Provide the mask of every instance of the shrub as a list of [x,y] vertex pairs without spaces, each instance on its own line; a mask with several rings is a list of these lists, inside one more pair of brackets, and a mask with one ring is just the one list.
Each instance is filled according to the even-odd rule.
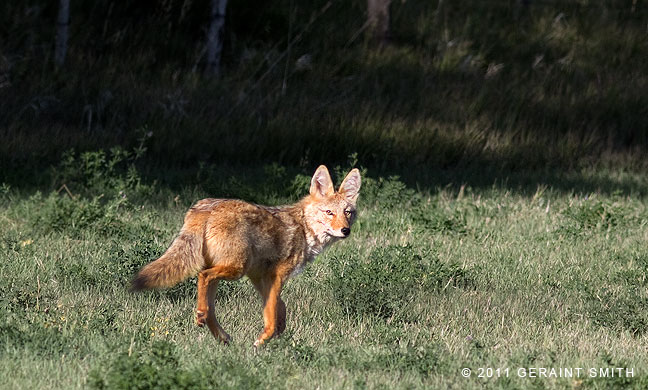
[[90,199],[82,198],[78,196],[73,197],[52,192],[47,198],[42,199],[42,195],[36,193],[30,200],[39,204],[39,212],[30,216],[32,227],[41,232],[67,232],[73,234],[79,234],[83,230],[91,228],[102,233],[111,234],[118,233],[125,227],[119,216],[120,208],[123,204],[123,200],[118,198],[105,202],[101,202],[101,196],[96,196]]
[[401,319],[408,304],[423,292],[441,291],[449,286],[458,287],[467,287],[473,284],[466,270],[456,264],[448,264],[441,261],[428,250],[421,251],[408,244],[407,246],[390,246],[377,248],[368,256],[367,262],[355,256],[348,260],[334,259],[330,282],[335,297],[345,312],[358,315],[370,315],[385,319],[394,318]]
[[142,155],[143,150],[137,148],[133,153],[118,147],[114,147],[107,153],[103,150],[85,152],[77,155],[73,149],[64,153],[60,163],[53,170],[54,184],[61,189],[66,189],[70,194],[86,196],[104,196],[113,197],[119,195],[124,197],[130,193],[144,197],[151,194],[154,186],[143,185],[140,175],[135,165],[135,161]]
[[138,351],[132,354],[122,353],[102,369],[96,368],[89,373],[89,384],[93,387],[99,389],[147,389],[170,388],[188,388],[193,385],[188,383],[189,379],[185,372],[177,370],[179,366],[174,346],[167,342],[160,341],[153,344],[149,352]]
[[460,210],[455,209],[454,211],[450,212],[440,209],[435,209],[431,210],[420,208],[415,210],[412,220],[420,226],[421,226],[424,231],[429,232],[452,233],[464,234],[468,232],[466,217]]
[[379,177],[377,180],[366,176],[366,170],[363,170],[362,187],[360,195],[361,201],[370,204],[378,204],[382,207],[388,209],[396,207],[401,207],[405,204],[415,205],[420,199],[416,194],[416,192],[401,181],[399,176],[391,176],[387,178]]
[[617,332],[629,332],[633,335],[639,337],[645,334],[648,330],[648,299],[639,292],[637,288],[625,289],[617,291],[608,288],[604,288],[588,297],[588,306],[589,316],[592,321],[599,326],[607,328]]
[[564,209],[561,214],[565,219],[560,231],[576,235],[591,230],[610,230],[626,224],[630,222],[628,218],[629,211],[625,208],[618,204],[610,201],[603,201],[590,198]]
[[156,341],[148,348],[131,353],[125,352],[120,353],[112,359],[93,368],[89,374],[89,384],[92,388],[104,390],[117,389],[136,389],[140,390],[155,389],[188,389],[195,390],[219,388],[230,389],[258,388],[262,382],[260,377],[253,375],[248,367],[237,361],[221,357],[222,361],[214,362],[208,366],[189,369],[180,364],[175,346],[167,341]]

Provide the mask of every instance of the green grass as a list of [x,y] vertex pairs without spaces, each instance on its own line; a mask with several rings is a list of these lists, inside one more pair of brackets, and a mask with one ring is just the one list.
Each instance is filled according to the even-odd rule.
[[[292,201],[307,190],[308,176],[287,174],[278,164],[232,176],[224,169],[210,169],[201,180],[214,188],[228,188],[229,192],[187,186],[180,192],[154,184],[145,187],[124,159],[109,173],[109,164],[80,164],[102,155],[68,158],[71,193],[33,194],[5,188],[2,197],[0,245],[0,373],[7,388],[390,388],[549,388],[568,389],[644,388],[648,383],[648,358],[644,346],[648,340],[647,240],[648,202],[642,193],[571,193],[546,185],[527,193],[496,184],[488,188],[444,186],[428,190],[411,189],[395,178],[374,178],[365,171],[358,218],[351,237],[328,250],[301,275],[289,281],[283,293],[288,309],[288,331],[257,352],[251,346],[262,326],[261,302],[247,280],[222,283],[217,298],[218,318],[234,339],[231,346],[219,345],[206,330],[194,326],[195,280],[190,280],[168,290],[138,294],[127,291],[129,280],[140,267],[160,255],[177,232],[188,204],[203,196],[241,196],[274,204]],[[516,370],[533,367],[631,368],[634,378],[519,378]],[[476,377],[480,367],[510,368],[509,377],[484,379]],[[460,376],[462,367],[474,370],[471,379]],[[120,190],[106,190],[106,181]],[[81,184],[100,176],[91,186]]]
[[[69,53],[63,68],[53,66],[52,48],[56,1],[0,2],[0,388],[46,388],[346,388],[641,389],[648,387],[648,249],[648,176],[646,3],[626,0],[534,1],[464,0],[438,2],[392,1],[392,42],[384,47],[373,47],[362,33],[366,1],[235,1],[228,4],[222,77],[202,76],[206,1],[118,2],[73,2]],[[327,163],[339,180],[350,166],[364,167],[358,219],[350,238],[328,250],[301,275],[288,283],[283,295],[289,309],[286,333],[257,352],[251,347],[262,326],[261,303],[247,280],[220,284],[217,316],[235,341],[226,348],[193,324],[195,280],[164,291],[136,294],[126,291],[131,277],[142,266],[162,254],[180,227],[184,213],[194,201],[209,196],[240,198],[265,205],[292,202],[305,194],[315,166]],[[519,378],[517,368],[632,368],[634,378]],[[479,368],[508,369],[508,377],[478,379]],[[297,69],[295,61],[306,53],[313,59],[310,69]],[[461,377],[461,368],[473,369],[471,378]]]

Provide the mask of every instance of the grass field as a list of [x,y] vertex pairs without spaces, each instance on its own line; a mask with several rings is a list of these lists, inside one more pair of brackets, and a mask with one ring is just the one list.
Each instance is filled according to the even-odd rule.
[[[507,0],[391,1],[391,42],[375,46],[365,34],[366,0],[229,1],[221,77],[203,76],[207,0],[71,2],[70,43],[65,65],[57,68],[51,58],[58,1],[32,0],[0,3],[0,388],[205,389],[219,388],[316,389],[343,388],[648,389],[648,96],[646,2],[641,0]],[[303,274],[288,282],[283,297],[288,307],[288,331],[258,351],[251,346],[262,327],[261,303],[248,280],[220,284],[216,315],[234,340],[228,347],[217,344],[206,330],[194,326],[195,279],[161,292],[129,293],[129,281],[139,268],[162,254],[178,231],[187,208],[202,197],[231,197],[271,205],[296,201],[307,192],[310,176],[319,164],[328,164],[337,180],[353,165],[364,169],[358,220],[350,237],[323,254]],[[551,369],[572,368],[572,378],[534,377]],[[610,377],[591,377],[591,369],[603,369]]]
[[[222,283],[217,298],[217,315],[234,340],[231,346],[218,345],[207,330],[194,326],[195,279],[164,291],[136,294],[127,291],[129,280],[140,267],[162,253],[180,227],[183,214],[192,201],[208,195],[241,197],[270,204],[292,202],[307,191],[309,172],[291,173],[277,165],[233,173],[209,168],[201,179],[208,187],[185,187],[180,193],[154,184],[144,185],[135,168],[128,169],[113,153],[80,156],[70,155],[57,169],[64,173],[70,192],[25,194],[5,187],[1,200],[0,317],[1,341],[0,376],[4,378],[3,388],[287,388],[580,388],[584,389],[641,388],[648,386],[648,317],[647,180],[642,176],[607,173],[604,178],[621,189],[623,180],[634,182],[634,191],[572,193],[545,183],[533,189],[499,183],[477,188],[450,182],[436,188],[412,189],[396,178],[377,178],[365,171],[358,218],[351,237],[322,254],[311,267],[288,283],[283,295],[289,309],[287,332],[258,351],[251,346],[262,326],[261,303],[248,280]],[[518,370],[540,368],[584,368],[579,378],[521,378]],[[591,379],[589,369],[624,368],[622,377]],[[479,373],[497,375],[479,368],[500,368],[500,377],[478,378]],[[92,171],[80,161],[99,161],[102,157],[117,164],[97,163]],[[472,369],[471,378],[462,377],[462,368]]]

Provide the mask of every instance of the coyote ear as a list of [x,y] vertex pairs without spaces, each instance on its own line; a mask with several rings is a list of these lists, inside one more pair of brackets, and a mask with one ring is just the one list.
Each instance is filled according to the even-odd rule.
[[343,194],[348,201],[355,204],[358,196],[361,185],[361,178],[359,170],[356,167],[349,172],[340,186],[339,193]]
[[334,194],[334,189],[332,181],[329,173],[327,169],[324,165],[320,165],[317,169],[312,178],[311,183],[310,190],[310,194],[314,196],[330,196]]

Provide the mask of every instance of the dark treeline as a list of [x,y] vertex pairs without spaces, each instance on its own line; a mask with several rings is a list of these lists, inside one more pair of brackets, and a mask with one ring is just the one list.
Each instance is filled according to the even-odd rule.
[[145,137],[148,150],[145,158],[152,166],[179,167],[206,163],[251,164],[270,161],[290,165],[343,162],[354,152],[362,164],[379,168],[489,166],[508,169],[567,168],[604,165],[644,170],[648,111],[646,12],[644,1],[531,1],[501,0],[421,1],[391,2],[382,28],[368,21],[368,2],[331,0],[262,2],[247,0],[227,2],[221,70],[217,76],[206,74],[206,41],[211,19],[210,0],[70,1],[67,55],[56,67],[55,44],[60,17],[59,2],[36,0],[0,4],[0,159],[4,176],[58,162],[63,151],[137,147]]

